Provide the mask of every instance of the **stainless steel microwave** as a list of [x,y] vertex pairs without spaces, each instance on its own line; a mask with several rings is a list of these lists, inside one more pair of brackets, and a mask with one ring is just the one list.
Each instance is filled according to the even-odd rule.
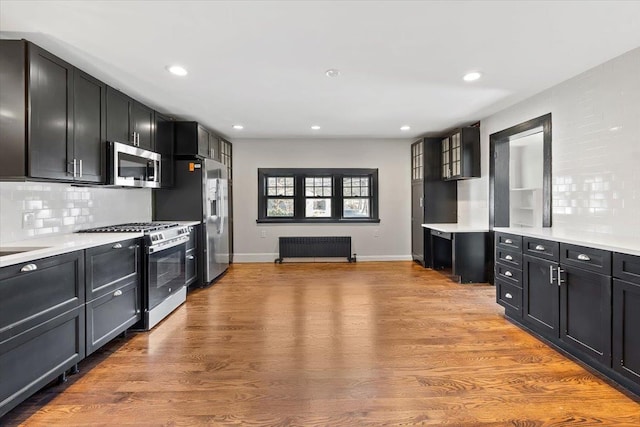
[[160,180],[161,154],[118,142],[108,142],[109,184],[117,186],[159,188],[161,183]]

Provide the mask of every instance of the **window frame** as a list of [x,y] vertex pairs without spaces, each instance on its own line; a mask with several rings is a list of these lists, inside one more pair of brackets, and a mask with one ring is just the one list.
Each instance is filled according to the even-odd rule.
[[[379,195],[378,190],[378,169],[364,168],[258,168],[258,214],[257,223],[309,223],[313,224],[322,223],[379,223],[378,206]],[[370,210],[370,217],[366,218],[360,217],[343,217],[344,201],[342,181],[343,177],[364,177],[369,176],[370,184],[369,190]],[[276,197],[267,195],[267,177],[289,177],[294,176],[294,215],[290,217],[267,217],[267,210],[268,198]],[[331,217],[305,217],[305,206],[307,198],[305,192],[305,177],[322,177],[332,177]]]

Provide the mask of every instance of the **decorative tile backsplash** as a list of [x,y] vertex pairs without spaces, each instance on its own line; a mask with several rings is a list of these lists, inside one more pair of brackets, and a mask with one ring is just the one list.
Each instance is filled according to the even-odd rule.
[[72,232],[81,229],[119,223],[151,220],[151,189],[132,189],[89,187],[80,187],[57,183],[23,182],[0,182],[0,244],[51,234]]

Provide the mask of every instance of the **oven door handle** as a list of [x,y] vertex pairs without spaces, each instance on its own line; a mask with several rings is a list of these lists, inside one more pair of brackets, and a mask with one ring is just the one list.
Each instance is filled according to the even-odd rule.
[[147,248],[147,253],[150,254],[156,253],[163,250],[175,247],[181,245],[185,244],[189,240],[189,236],[182,236],[174,240],[157,245],[152,245]]

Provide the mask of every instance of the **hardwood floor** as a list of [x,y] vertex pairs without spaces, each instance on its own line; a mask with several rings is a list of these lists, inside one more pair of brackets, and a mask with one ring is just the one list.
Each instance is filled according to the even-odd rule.
[[487,285],[460,285],[410,262],[360,263],[351,264],[235,264],[215,286],[189,293],[188,302],[152,331],[116,340],[80,364],[81,373],[70,377],[68,382],[41,391],[0,420],[2,425],[195,425],[385,425],[532,426],[591,425],[640,426],[640,404],[505,320],[502,308],[495,303],[495,288]]

